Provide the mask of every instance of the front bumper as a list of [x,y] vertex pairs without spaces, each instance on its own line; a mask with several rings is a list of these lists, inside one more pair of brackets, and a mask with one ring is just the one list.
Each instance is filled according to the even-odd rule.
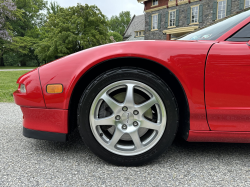
[[33,108],[21,107],[21,108],[23,115],[23,126],[24,128],[23,135],[29,138],[41,139],[43,140],[62,141],[66,141],[68,132],[67,122],[68,120],[68,110],[53,109]]
[[23,135],[28,138],[32,138],[36,139],[45,140],[61,142],[66,142],[67,140],[67,134],[60,133],[48,132],[43,131],[39,131],[28,129],[24,127],[23,128]]
[[23,115],[23,126],[28,129],[39,131],[44,131],[48,132],[61,133],[67,134],[68,132],[67,124],[68,118],[68,110],[53,109],[35,108],[21,107],[21,108]]
[[[67,136],[68,132],[68,110],[58,109],[47,109],[44,101],[43,92],[41,88],[38,69],[36,69],[20,77],[17,81],[19,88],[13,93],[14,99],[16,104],[20,106],[23,114],[23,135],[30,138],[58,141],[66,141]],[[26,88],[26,92],[21,92],[20,87],[21,84],[24,84]]]

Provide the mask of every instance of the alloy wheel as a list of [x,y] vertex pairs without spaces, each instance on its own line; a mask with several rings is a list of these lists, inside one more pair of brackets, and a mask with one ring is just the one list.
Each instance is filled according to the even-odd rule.
[[89,119],[92,133],[98,142],[107,150],[116,154],[124,156],[134,156],[145,152],[151,149],[161,138],[165,130],[167,121],[166,110],[164,105],[159,95],[150,87],[142,82],[129,80],[123,80],[111,84],[102,89],[95,98],[92,104],[89,115]]

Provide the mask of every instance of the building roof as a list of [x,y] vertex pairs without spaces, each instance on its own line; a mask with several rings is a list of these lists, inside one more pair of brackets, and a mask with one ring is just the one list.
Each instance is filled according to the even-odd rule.
[[131,36],[133,32],[137,31],[141,31],[143,30],[144,32],[145,28],[145,15],[143,14],[144,15],[140,15],[136,16],[134,15],[125,31],[123,35],[125,39],[126,38],[127,38]]

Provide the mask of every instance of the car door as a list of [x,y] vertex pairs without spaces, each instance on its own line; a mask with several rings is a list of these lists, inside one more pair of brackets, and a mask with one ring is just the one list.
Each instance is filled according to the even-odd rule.
[[218,131],[250,131],[250,48],[249,44],[250,36],[250,23],[225,41],[213,45],[209,53],[207,60],[205,74],[205,99],[208,123],[211,130]]

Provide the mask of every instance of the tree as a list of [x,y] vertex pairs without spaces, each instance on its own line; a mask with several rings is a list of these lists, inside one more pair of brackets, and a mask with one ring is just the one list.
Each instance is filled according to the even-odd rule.
[[110,31],[116,32],[120,34],[122,37],[127,27],[131,20],[131,15],[129,11],[123,11],[118,15],[120,16],[112,16],[110,20],[109,21],[109,27]]
[[10,0],[0,0],[0,38],[4,40],[11,40],[11,37],[8,31],[11,27],[9,23],[8,24],[8,20],[15,20],[16,18],[13,13],[16,9],[16,7],[14,3]]
[[0,0],[0,66],[4,66],[3,54],[4,54],[12,40],[12,32],[11,34],[12,27],[9,21],[14,20],[16,20],[16,18],[21,16],[21,11],[16,11],[16,7],[14,3],[10,0]]
[[98,7],[94,5],[90,6],[86,4],[85,5],[77,4],[77,6],[66,8],[61,8],[57,14],[49,14],[48,21],[45,25],[45,31],[46,38],[37,44],[36,47],[35,54],[38,55],[39,59],[44,61],[48,61],[56,59],[85,49],[107,43],[108,37],[108,24],[106,19]]
[[55,2],[50,2],[49,6],[47,6],[46,10],[47,8],[47,15],[54,14],[55,15],[59,12],[61,7],[60,7],[58,3],[54,1]]
[[35,45],[40,39],[40,32],[39,28],[44,24],[44,20],[45,14],[41,11],[45,9],[47,5],[47,1],[43,0],[13,0],[13,2],[15,2],[17,9],[21,11],[21,18],[14,20],[10,20],[9,23],[11,25],[13,32],[13,41],[9,47],[9,52],[15,54],[15,56],[18,56],[19,61],[22,66],[26,66],[26,63],[31,60],[35,60],[38,58],[37,57],[34,53],[34,49],[33,45]]
[[[108,33],[110,40],[110,42],[118,42],[123,41],[123,38],[119,33],[115,32],[110,32]],[[111,39],[112,38],[114,39]]]
[[11,24],[13,28],[14,31],[15,29],[15,36],[19,36],[23,37],[25,36],[27,31],[31,30],[38,26],[40,26],[40,22],[42,18],[43,20],[43,14],[45,13],[40,12],[46,9],[47,1],[43,0],[13,0],[15,3],[18,9],[23,11],[22,16],[23,19],[19,19],[15,21],[12,21]]

